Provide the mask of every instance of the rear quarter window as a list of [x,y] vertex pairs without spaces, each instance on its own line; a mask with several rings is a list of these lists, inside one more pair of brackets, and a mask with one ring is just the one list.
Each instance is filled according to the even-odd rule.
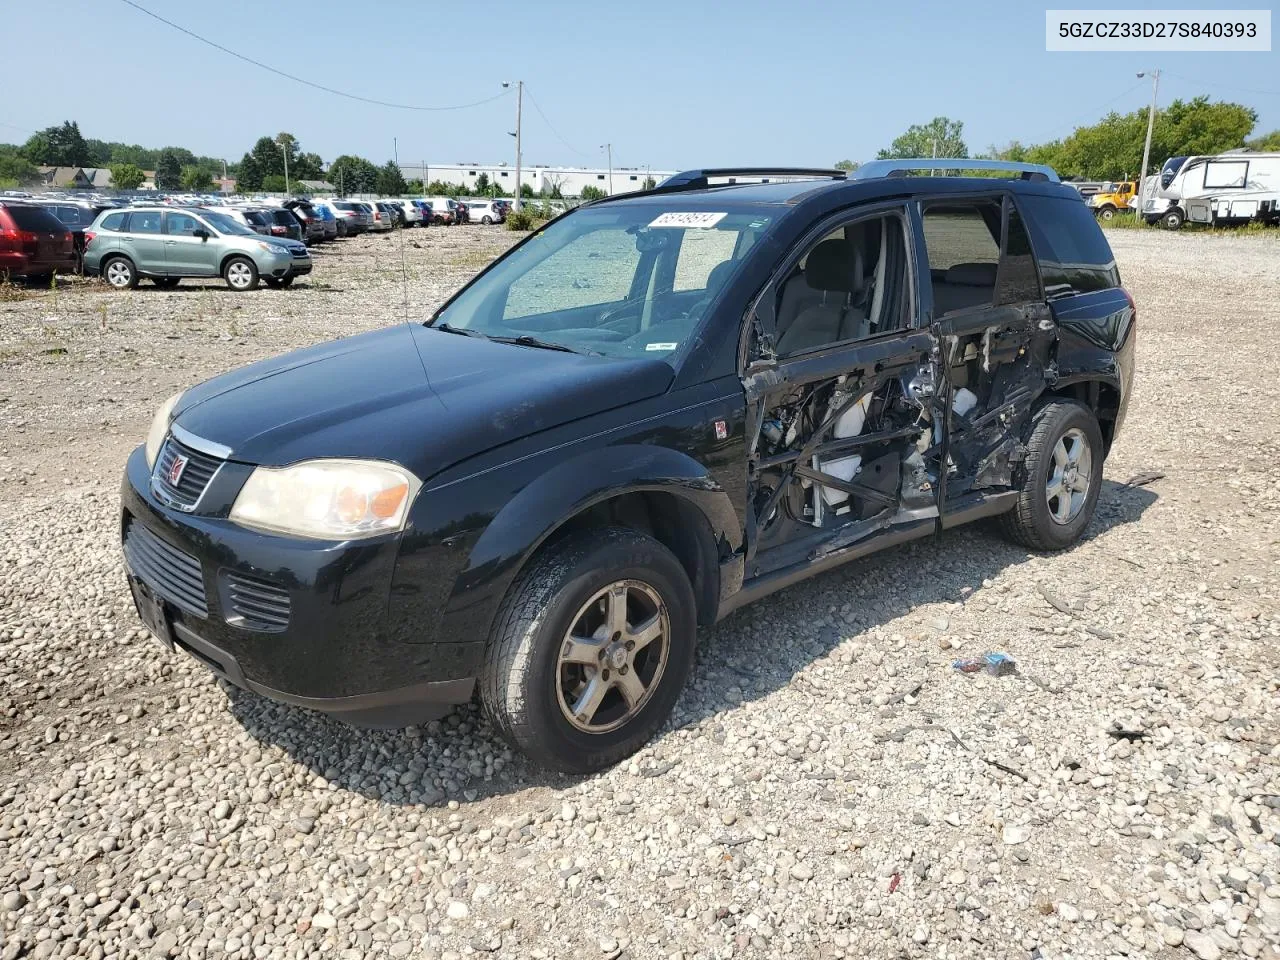
[[1024,194],[1017,197],[1016,203],[1028,228],[1035,253],[1039,262],[1046,295],[1049,299],[1107,289],[1120,286],[1119,272],[1108,243],[1093,215],[1081,200]]
[[114,231],[123,231],[125,220],[128,214],[122,213],[113,213],[104,218],[101,225],[103,229]]

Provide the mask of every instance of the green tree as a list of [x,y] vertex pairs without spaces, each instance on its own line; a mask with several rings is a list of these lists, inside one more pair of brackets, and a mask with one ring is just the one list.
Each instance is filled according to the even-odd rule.
[[164,190],[175,190],[181,186],[182,166],[179,156],[171,149],[167,148],[162,150],[159,156],[156,169],[155,181],[157,189]]
[[330,166],[327,178],[343,194],[367,193],[376,191],[379,169],[373,163],[362,157],[350,155],[341,155],[334,160]]
[[92,166],[88,143],[81,134],[77,123],[73,121],[66,121],[59,126],[51,126],[32,135],[23,146],[23,152],[32,163],[58,166]]
[[237,176],[237,189],[241,192],[255,192],[262,189],[262,183],[265,175],[256,158],[250,153],[245,153],[238,167]]
[[262,178],[260,190],[269,193],[283,193],[286,189],[284,174],[269,174]]
[[591,185],[587,185],[582,188],[580,195],[581,201],[586,202],[601,199],[607,196],[606,192],[602,189]]
[[182,188],[194,192],[207,192],[213,188],[213,180],[208,170],[198,165],[190,164],[182,167],[180,177]]
[[912,125],[906,132],[895,139],[888,148],[879,150],[878,157],[882,159],[890,158],[968,157],[968,149],[963,139],[963,122],[940,116],[925,124]]
[[[656,188],[656,180],[651,176],[647,176],[643,182],[642,187],[643,190],[651,190]],[[560,196],[558,192],[552,194],[552,199],[559,199]]]
[[20,148],[10,145],[0,145],[0,180],[13,187],[25,186],[38,178],[39,174],[36,166],[22,153]]
[[297,154],[296,161],[291,159],[290,174],[300,179],[306,179],[315,180],[324,178],[324,165],[320,156],[315,153],[301,152]]
[[535,193],[530,184],[525,183],[520,185],[520,196],[523,198],[534,198]]
[[382,196],[397,196],[406,192],[406,184],[400,168],[393,160],[388,160],[377,172],[375,189]]
[[847,159],[838,161],[834,165],[834,169],[849,172],[856,171],[859,165],[857,162]]
[[1261,135],[1250,140],[1246,141],[1246,145],[1252,150],[1263,152],[1280,152],[1280,128],[1264,135]]
[[475,193],[479,196],[488,196],[492,185],[487,173],[481,172],[476,179],[474,186]]
[[420,195],[424,192],[423,187],[423,183],[421,179],[411,179],[406,182],[405,189],[405,194],[411,194]]
[[124,190],[135,190],[141,187],[145,179],[145,174],[141,168],[131,163],[118,163],[110,166],[113,188]]

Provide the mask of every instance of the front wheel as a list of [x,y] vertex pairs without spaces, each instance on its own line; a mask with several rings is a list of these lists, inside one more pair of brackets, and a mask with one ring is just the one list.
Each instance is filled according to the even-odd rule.
[[1165,213],[1162,218],[1162,224],[1165,229],[1176,231],[1180,229],[1185,221],[1183,213],[1179,210],[1175,208]]
[[482,217],[482,224],[487,225],[492,225],[493,221],[490,216],[486,215],[486,216]]
[[1042,405],[1032,416],[1026,458],[1022,466],[1018,501],[1012,510],[1001,517],[1002,530],[1009,538],[1031,549],[1048,551],[1064,549],[1078,540],[1092,519],[1101,487],[1105,446],[1097,419],[1089,408],[1076,401],[1056,400]]
[[1113,207],[1104,207],[1100,210],[1098,215],[1100,219],[1109,221],[1115,217],[1116,213],[1116,209]]
[[236,292],[244,292],[256,289],[259,283],[259,275],[255,264],[248,257],[234,257],[225,264],[223,273],[224,279],[230,289]]
[[605,768],[641,748],[661,726],[673,708],[692,668],[696,638],[695,601],[683,566],[666,547],[644,534],[624,528],[608,528],[575,534],[546,550],[515,580],[498,612],[478,684],[487,716],[498,731],[539,765],[576,774]]

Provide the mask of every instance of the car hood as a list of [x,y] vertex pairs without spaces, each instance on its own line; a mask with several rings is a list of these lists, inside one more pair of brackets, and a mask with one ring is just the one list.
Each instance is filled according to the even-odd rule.
[[311,347],[232,371],[187,390],[175,409],[174,422],[194,435],[229,448],[233,460],[256,464],[281,465],[314,458],[366,458],[399,462],[423,479],[469,457],[524,436],[665,392],[674,376],[671,367],[657,359],[611,359],[498,343],[407,324]]

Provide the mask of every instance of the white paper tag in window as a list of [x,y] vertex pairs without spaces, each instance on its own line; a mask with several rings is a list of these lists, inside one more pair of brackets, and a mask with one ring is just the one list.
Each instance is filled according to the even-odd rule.
[[671,212],[663,213],[649,224],[649,228],[682,228],[705,229],[713,227],[728,214],[724,212]]
[[646,351],[670,351],[674,350],[678,347],[678,343],[674,342],[651,342],[646,345]]

